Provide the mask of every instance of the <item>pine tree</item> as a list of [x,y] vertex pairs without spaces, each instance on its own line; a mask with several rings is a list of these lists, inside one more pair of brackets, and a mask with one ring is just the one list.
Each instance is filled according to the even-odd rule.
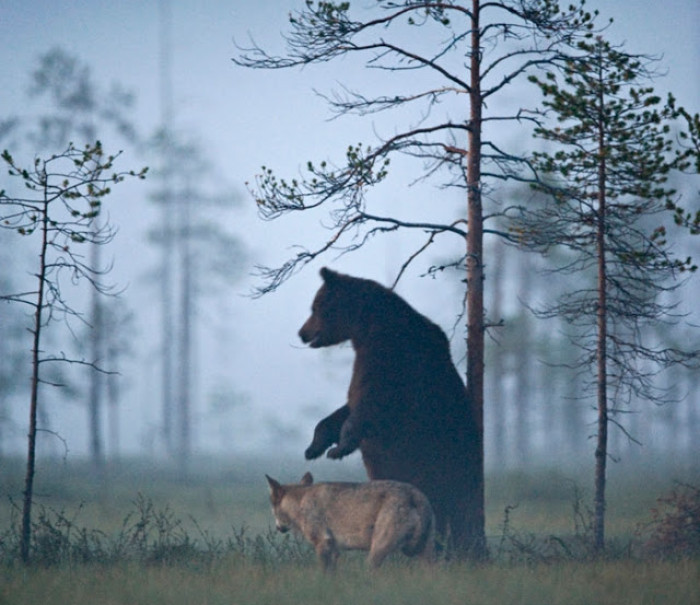
[[[562,9],[554,0],[512,0],[449,2],[379,1],[370,9],[351,8],[350,3],[306,0],[304,9],[291,13],[286,55],[274,56],[254,44],[233,61],[247,67],[267,69],[293,68],[328,62],[349,55],[362,57],[366,68],[385,73],[388,92],[369,96],[350,90],[328,97],[329,106],[339,115],[369,116],[394,112],[387,129],[394,133],[371,145],[350,143],[341,162],[308,162],[302,178],[281,179],[268,167],[257,177],[254,195],[262,216],[268,218],[331,206],[330,217],[333,233],[321,247],[301,251],[279,267],[261,271],[267,282],[260,293],[272,291],[293,273],[328,250],[356,250],[377,235],[399,231],[420,233],[415,249],[397,269],[397,282],[407,268],[438,240],[461,238],[461,254],[428,272],[456,269],[468,287],[466,291],[467,389],[483,438],[484,391],[485,281],[484,236],[488,234],[509,235],[487,227],[485,221],[505,212],[502,208],[489,213],[485,193],[498,180],[519,179],[528,166],[521,155],[507,152],[492,126],[496,124],[521,125],[531,120],[517,107],[500,113],[490,110],[515,82],[537,66],[559,58],[561,45],[591,35],[595,14],[586,11],[582,0]],[[464,203],[450,221],[434,219],[439,196],[427,207],[423,220],[410,220],[400,205],[387,214],[377,209],[369,190],[387,180],[391,161],[398,156],[418,160],[416,180],[436,180],[440,187],[462,190]],[[485,556],[483,446],[473,473],[478,486],[463,526],[453,534],[466,536],[460,548],[478,558]],[[453,100],[459,109],[451,117],[436,108]],[[389,88],[391,79],[403,88]]]
[[81,249],[84,245],[105,245],[114,237],[114,230],[105,222],[95,229],[95,223],[100,214],[103,200],[111,191],[111,187],[129,177],[145,178],[146,168],[138,173],[115,170],[114,163],[117,156],[106,155],[99,141],[81,149],[69,144],[66,149],[45,159],[37,157],[29,167],[22,166],[6,149],[1,157],[9,175],[22,181],[22,195],[14,195],[4,190],[0,191],[0,227],[32,241],[36,249],[34,273],[35,289],[0,296],[0,300],[17,303],[31,310],[31,372],[26,472],[20,538],[21,558],[26,563],[30,560],[31,520],[36,452],[37,425],[40,403],[40,384],[52,384],[47,378],[47,366],[64,363],[90,366],[94,370],[102,370],[96,364],[68,358],[64,354],[52,355],[45,351],[45,333],[52,323],[81,315],[70,303],[65,291],[66,283],[87,282],[101,294],[110,291],[101,281],[104,271],[87,261]]
[[563,295],[540,313],[545,316],[560,316],[583,333],[578,343],[582,352],[577,366],[590,368],[593,378],[589,385],[596,397],[597,412],[595,462],[594,547],[600,552],[604,547],[606,468],[608,457],[608,431],[611,423],[625,429],[618,420],[623,404],[637,398],[661,402],[663,395],[652,382],[660,367],[691,361],[697,354],[657,345],[644,336],[643,327],[657,322],[673,320],[673,305],[661,296],[679,287],[679,274],[697,269],[690,258],[675,258],[669,245],[668,210],[675,208],[676,192],[668,184],[668,176],[676,166],[679,155],[671,133],[672,107],[663,104],[649,84],[652,62],[643,56],[634,56],[598,38],[577,44],[576,52],[563,63],[561,71],[548,70],[543,77],[530,76],[544,95],[544,108],[557,118],[554,127],[542,122],[534,134],[551,145],[551,151],[534,153],[533,164],[547,184],[533,185],[550,196],[549,204],[531,212],[525,210],[515,229],[524,242],[541,250],[563,245],[574,255],[562,271],[583,273],[580,287]]

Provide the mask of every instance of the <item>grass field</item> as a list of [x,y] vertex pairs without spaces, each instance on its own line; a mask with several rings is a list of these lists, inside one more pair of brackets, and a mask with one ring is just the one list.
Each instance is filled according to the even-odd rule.
[[143,604],[155,605],[276,604],[290,603],[319,604],[353,604],[362,603],[418,605],[469,604],[595,605],[648,604],[690,605],[697,603],[700,566],[699,562],[661,563],[618,562],[578,563],[507,567],[491,565],[476,569],[465,565],[442,566],[429,570],[396,565],[370,575],[357,564],[346,565],[332,576],[324,576],[314,567],[289,564],[277,567],[253,565],[232,561],[218,564],[205,570],[168,566],[81,566],[65,569],[4,570],[0,593],[0,601],[4,604],[80,605]]
[[[275,603],[398,603],[561,604],[700,603],[700,558],[660,561],[639,555],[638,527],[652,520],[650,510],[673,486],[674,479],[697,483],[697,472],[647,474],[623,473],[610,479],[608,511],[609,554],[605,559],[590,557],[586,540],[590,491],[584,489],[586,478],[545,471],[507,473],[487,477],[487,530],[493,562],[477,566],[462,562],[443,562],[429,569],[398,559],[372,575],[364,569],[362,556],[342,556],[337,573],[324,577],[305,543],[272,532],[264,472],[289,482],[298,478],[306,467],[290,465],[275,469],[274,462],[245,461],[226,467],[200,463],[186,481],[174,472],[135,461],[110,467],[104,478],[96,477],[83,463],[41,463],[36,481],[36,563],[26,568],[12,559],[18,505],[22,489],[22,467],[19,461],[3,461],[0,476],[0,604],[89,604],[134,603],[162,604]],[[317,463],[311,469],[318,479],[363,479],[358,466]]]

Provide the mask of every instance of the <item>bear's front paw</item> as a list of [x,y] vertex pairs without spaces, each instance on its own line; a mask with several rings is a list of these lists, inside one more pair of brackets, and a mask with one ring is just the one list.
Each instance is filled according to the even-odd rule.
[[341,450],[338,446],[330,448],[327,452],[327,458],[332,459],[338,460],[342,458],[349,453]]
[[312,443],[305,451],[305,458],[308,460],[312,460],[317,458],[323,454],[325,450],[325,447],[320,447]]

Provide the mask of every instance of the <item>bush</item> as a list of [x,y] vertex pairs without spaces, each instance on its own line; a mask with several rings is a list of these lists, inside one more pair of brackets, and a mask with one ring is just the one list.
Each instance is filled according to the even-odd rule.
[[663,558],[679,558],[700,556],[700,488],[689,484],[679,483],[668,495],[657,500],[658,506],[652,510],[652,521],[640,531],[650,534],[645,544],[648,553],[653,556]]
[[[112,536],[99,530],[82,527],[76,522],[81,508],[71,517],[64,512],[39,506],[32,530],[29,559],[36,565],[48,566],[93,563],[107,564],[135,562],[143,564],[205,566],[233,557],[259,564],[267,565],[288,562],[308,563],[313,560],[313,554],[306,543],[292,535],[281,535],[271,529],[265,534],[250,536],[244,528],[234,529],[231,536],[221,538],[201,529],[194,519],[189,519],[196,530],[188,532],[183,523],[168,506],[158,510],[149,499],[139,495],[133,503],[134,510],[125,517],[119,530]],[[6,532],[0,534],[0,563],[11,565],[20,561],[19,525],[16,505],[14,518]]]

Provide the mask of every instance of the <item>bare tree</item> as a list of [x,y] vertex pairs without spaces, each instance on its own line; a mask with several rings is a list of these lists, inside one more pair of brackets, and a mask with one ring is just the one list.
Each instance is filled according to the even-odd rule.
[[13,196],[4,190],[0,192],[0,227],[32,239],[37,247],[35,274],[36,289],[1,296],[3,300],[26,305],[32,310],[33,318],[30,333],[32,337],[28,447],[21,530],[21,558],[26,562],[30,559],[31,517],[36,454],[37,420],[40,401],[40,385],[47,383],[44,365],[55,363],[83,364],[99,370],[93,363],[69,358],[63,353],[59,355],[47,354],[43,348],[43,335],[53,321],[80,317],[79,313],[71,304],[64,288],[66,278],[72,283],[87,281],[97,292],[106,293],[110,290],[102,283],[100,269],[92,266],[81,252],[82,244],[104,245],[113,238],[113,231],[106,223],[95,229],[95,222],[100,213],[103,198],[110,193],[110,186],[120,182],[127,176],[145,177],[145,169],[138,173],[114,171],[115,156],[106,156],[99,141],[80,150],[70,144],[63,152],[44,159],[37,157],[29,168],[22,167],[7,150],[1,154],[11,176],[20,178],[23,183],[26,197]]
[[110,458],[117,459],[120,453],[119,406],[122,396],[123,385],[126,379],[123,375],[116,373],[122,365],[123,360],[133,356],[136,333],[134,314],[124,304],[121,299],[114,299],[104,306],[104,317],[103,325],[110,335],[106,342],[104,364],[110,371],[105,377],[105,384],[108,418],[108,449],[110,453]]
[[[184,140],[168,131],[160,131],[152,141],[152,149],[163,158],[168,177],[151,196],[160,207],[165,219],[150,234],[151,241],[161,249],[160,287],[163,298],[163,338],[161,343],[163,360],[163,432],[168,453],[174,456],[181,471],[186,472],[192,448],[192,431],[194,410],[198,331],[197,314],[202,299],[212,292],[217,281],[228,284],[239,277],[245,250],[240,241],[225,229],[220,218],[235,206],[237,195],[222,185],[219,191],[211,191],[203,183],[213,181],[211,165],[207,161],[200,146],[193,142]],[[212,220],[209,214],[216,214],[217,221]]]
[[[409,229],[422,235],[422,241],[397,270],[397,281],[409,265],[430,248],[434,242],[447,236],[462,239],[464,253],[432,271],[454,268],[466,277],[467,389],[479,426],[478,434],[483,436],[484,387],[484,335],[487,325],[484,308],[484,236],[489,233],[509,237],[508,233],[486,226],[486,220],[508,212],[508,208],[488,205],[495,179],[528,179],[534,177],[523,157],[506,149],[499,136],[504,127],[528,126],[530,119],[518,104],[497,114],[486,107],[502,107],[496,99],[507,96],[509,87],[537,66],[546,65],[559,55],[561,44],[591,34],[594,18],[580,2],[563,10],[551,0],[498,0],[491,2],[380,1],[360,19],[347,2],[307,2],[302,10],[291,14],[286,56],[272,56],[257,45],[243,49],[233,61],[242,66],[267,69],[291,68],[327,62],[352,54],[362,57],[366,68],[383,71],[407,92],[371,96],[348,90],[326,97],[330,107],[339,115],[365,116],[393,112],[389,128],[396,133],[371,145],[349,145],[342,164],[308,162],[306,173],[299,179],[283,180],[264,167],[253,192],[263,217],[270,219],[331,204],[331,235],[324,245],[314,250],[303,250],[278,268],[261,270],[266,282],[259,293],[271,292],[295,271],[330,249],[355,250],[377,234]],[[443,187],[460,189],[464,195],[463,209],[449,222],[435,222],[428,208],[424,220],[408,220],[399,207],[391,217],[371,210],[370,188],[387,180],[391,158],[399,154],[419,161],[418,179],[433,179]],[[465,549],[480,557],[484,555],[483,443],[476,473],[481,492],[475,495],[468,514]],[[418,75],[425,75],[426,88],[414,91]],[[454,109],[455,117],[440,110],[441,104]],[[398,125],[409,114],[409,122]]]
[[595,392],[598,417],[596,425],[594,538],[596,550],[604,549],[605,497],[609,426],[613,424],[626,431],[618,416],[633,398],[662,402],[665,396],[652,381],[660,367],[690,363],[699,353],[648,341],[643,328],[658,322],[674,320],[674,304],[666,298],[680,283],[677,278],[684,272],[697,270],[690,258],[675,258],[667,241],[672,234],[663,221],[677,205],[676,192],[667,185],[668,176],[680,160],[685,166],[685,154],[674,148],[669,122],[674,116],[672,109],[664,105],[648,83],[652,73],[649,59],[629,54],[599,38],[589,43],[580,43],[573,55],[565,61],[560,77],[554,70],[533,79],[545,96],[544,106],[555,115],[555,125],[541,125],[535,134],[553,144],[555,149],[534,155],[533,164],[552,181],[537,187],[551,196],[546,206],[525,213],[515,231],[536,248],[545,250],[564,245],[572,254],[559,271],[581,273],[579,285],[539,312],[546,317],[558,316],[579,329],[581,354],[576,367],[589,369],[594,377],[588,385]]

